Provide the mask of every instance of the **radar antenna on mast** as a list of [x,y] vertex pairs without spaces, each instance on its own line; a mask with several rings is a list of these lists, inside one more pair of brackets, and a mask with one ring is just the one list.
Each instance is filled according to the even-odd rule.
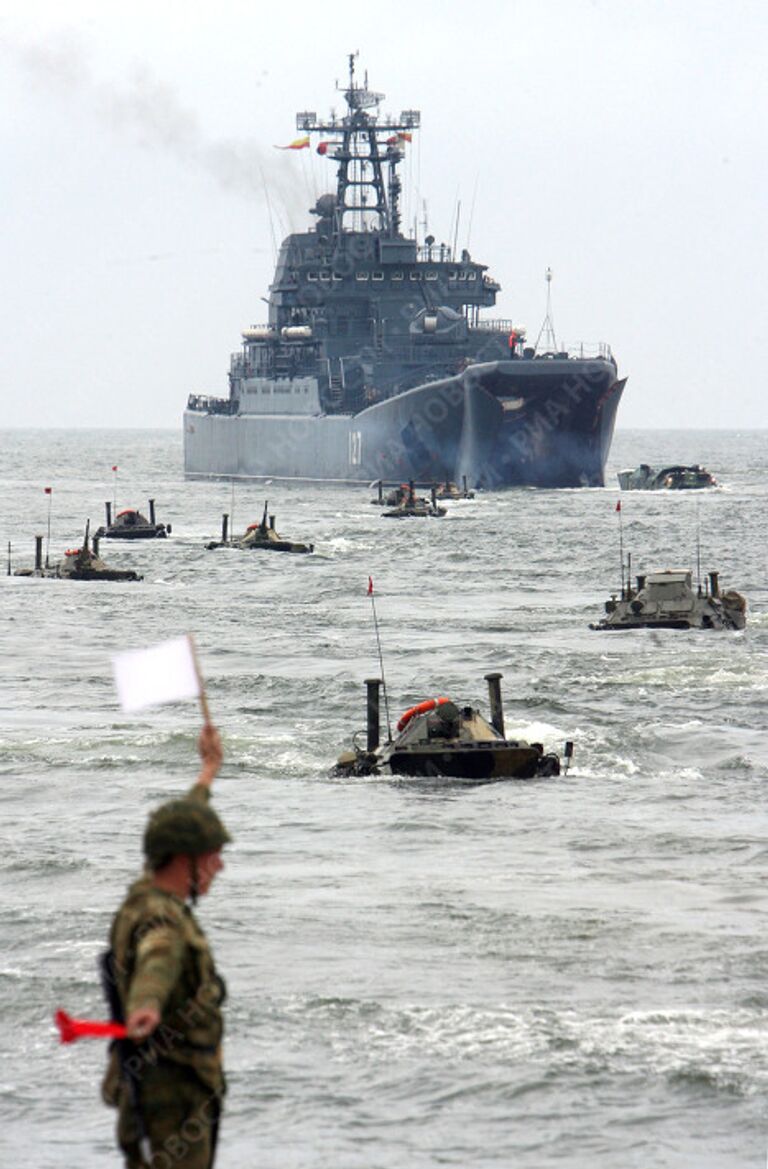
[[303,111],[297,114],[296,128],[305,135],[316,133],[325,137],[318,147],[318,153],[337,163],[336,191],[333,210],[328,216],[333,222],[333,231],[336,238],[351,223],[352,229],[365,230],[372,226],[391,239],[401,238],[400,181],[397,170],[404,157],[404,144],[412,141],[412,132],[420,126],[419,110],[403,110],[398,117],[380,114],[384,94],[369,89],[367,70],[361,86],[356,80],[356,53],[349,53],[349,80],[345,87],[336,84],[346,102],[346,113],[328,120],[319,119],[314,111]]
[[545,274],[545,278],[547,285],[547,294],[546,315],[535,344],[535,352],[540,352],[540,343],[543,336],[544,342],[544,351],[554,353],[558,352],[551,303],[551,284],[553,276],[551,268],[547,267]]

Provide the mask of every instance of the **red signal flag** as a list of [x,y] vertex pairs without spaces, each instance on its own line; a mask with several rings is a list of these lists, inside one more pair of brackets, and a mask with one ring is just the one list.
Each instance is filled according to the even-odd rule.
[[368,587],[367,592],[368,596],[373,595],[374,591],[373,581],[371,576],[369,576],[368,581]]
[[118,470],[118,466],[114,465],[112,467],[112,471],[115,472],[119,471]]
[[320,142],[316,148],[316,152],[320,155],[325,155],[327,152],[331,143],[327,142]]
[[52,488],[50,487],[45,487],[44,489],[44,493],[48,495],[52,495]]
[[73,1018],[63,1011],[59,1009],[55,1015],[55,1021],[59,1030],[61,1043],[70,1043],[86,1037],[103,1038],[126,1038],[127,1032],[125,1025],[117,1023],[88,1020],[81,1020]]
[[621,512],[621,500],[617,501],[616,508],[615,507],[616,512]]

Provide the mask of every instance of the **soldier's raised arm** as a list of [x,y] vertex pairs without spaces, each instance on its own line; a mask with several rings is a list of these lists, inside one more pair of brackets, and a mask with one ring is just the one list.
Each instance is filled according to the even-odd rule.
[[206,802],[210,797],[210,790],[213,780],[220,770],[223,757],[223,751],[219,731],[210,723],[205,723],[202,729],[198,741],[198,750],[201,761],[201,768],[196,781],[189,793],[189,798],[196,798]]

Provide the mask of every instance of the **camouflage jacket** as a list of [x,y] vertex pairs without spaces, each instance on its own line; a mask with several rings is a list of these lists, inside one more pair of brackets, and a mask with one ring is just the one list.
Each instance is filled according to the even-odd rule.
[[[129,888],[128,895],[113,920],[110,937],[118,993],[126,1019],[138,1007],[154,1007],[161,1013],[161,1022],[151,1037],[135,1049],[144,1062],[155,1064],[159,1059],[193,1068],[205,1085],[218,1094],[224,1087],[221,1054],[223,1023],[221,1008],[225,993],[224,983],[217,973],[207,939],[189,907],[178,896],[153,886],[151,876],[146,874]],[[114,1104],[119,1078],[117,1054],[113,1051],[104,1086],[105,1099]],[[208,801],[209,788],[195,784],[185,798]]]

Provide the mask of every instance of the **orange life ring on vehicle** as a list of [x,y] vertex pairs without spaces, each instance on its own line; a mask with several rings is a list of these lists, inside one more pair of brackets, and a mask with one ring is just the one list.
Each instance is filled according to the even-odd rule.
[[439,706],[450,702],[451,700],[445,697],[437,697],[439,698],[426,700],[406,710],[400,718],[397,724],[397,731],[402,732],[414,716],[429,712]]

